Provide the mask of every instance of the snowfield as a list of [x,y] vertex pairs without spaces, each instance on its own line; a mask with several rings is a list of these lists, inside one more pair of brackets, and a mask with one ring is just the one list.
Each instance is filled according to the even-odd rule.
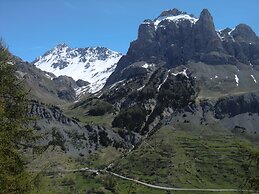
[[64,75],[72,77],[75,80],[81,79],[90,83],[89,92],[94,93],[98,91],[103,87],[106,82],[106,79],[109,77],[116,67],[118,62],[122,55],[122,54],[103,47],[99,47],[77,48],[73,49],[68,47],[66,44],[62,44],[55,47],[38,58],[33,62],[34,65],[44,71],[50,72],[57,76]]

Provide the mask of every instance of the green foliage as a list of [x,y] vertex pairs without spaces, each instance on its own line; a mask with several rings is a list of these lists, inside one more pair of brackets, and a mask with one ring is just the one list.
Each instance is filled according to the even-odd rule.
[[62,147],[60,148],[64,151],[66,151],[65,143],[66,141],[64,137],[61,133],[62,132],[59,132],[57,128],[53,128],[52,131],[52,139],[49,143],[49,145],[53,145],[54,147],[57,146]]
[[26,94],[24,93],[21,81],[18,80],[15,75],[15,66],[13,65],[14,61],[6,49],[2,48],[0,51],[0,124],[0,189],[0,193],[26,193],[30,189],[29,176],[25,171],[23,161],[19,151],[22,144],[25,144],[32,140],[32,131],[25,128],[25,124],[27,123],[29,119],[27,115],[27,107]]
[[240,146],[240,154],[244,156],[246,156],[246,161],[247,159],[248,163],[249,164],[243,165],[243,167],[246,172],[244,177],[245,181],[244,186],[247,186],[248,184],[248,187],[254,190],[259,191],[259,152],[257,149],[253,149],[249,147]]
[[153,122],[157,116],[161,116],[166,107],[170,107],[176,110],[183,108],[194,102],[195,99],[198,91],[197,87],[196,89],[194,78],[190,77],[191,78],[187,78],[183,75],[178,74],[180,75],[174,76],[169,76],[166,82],[162,85],[159,93],[157,97],[157,103],[155,108],[151,115],[149,117],[145,126],[142,131],[142,135],[149,131],[149,124]]
[[195,90],[194,79],[192,78],[187,79],[186,77],[181,75],[177,75],[174,79],[169,79],[162,85],[161,90],[158,96],[158,101],[164,106],[173,107],[171,108],[177,109],[182,108],[193,102],[195,95]]
[[109,175],[106,175],[104,178],[104,185],[106,189],[112,191],[114,194],[115,192],[116,182],[115,178]]
[[93,133],[89,134],[89,138],[90,144],[92,142],[96,144],[97,142],[98,144],[98,136],[96,131],[93,131]]
[[99,116],[103,115],[107,113],[110,113],[114,112],[114,108],[110,103],[103,101],[97,101],[88,112],[89,115],[94,116]]
[[[164,127],[160,129],[146,139],[135,149],[125,157],[115,161],[111,171],[120,174],[126,175],[131,177],[148,183],[169,186],[173,185],[177,187],[198,188],[240,188],[240,185],[244,183],[243,177],[247,171],[243,166],[250,164],[246,157],[247,155],[240,154],[239,149],[240,144],[244,145],[251,148],[252,144],[223,130],[219,131],[218,126],[213,127],[212,125],[204,127],[198,126],[196,130],[192,124],[181,124],[174,127]],[[254,177],[258,176],[258,172],[254,167],[250,169],[253,171]],[[249,189],[246,185],[243,189]]]
[[125,128],[128,130],[134,131],[138,132],[140,130],[146,119],[147,112],[146,111],[143,107],[136,105],[135,106],[125,109],[122,110],[117,117],[113,120],[112,125],[114,127]]
[[100,130],[99,135],[100,144],[105,147],[109,146],[112,142],[108,137],[107,134],[108,136],[107,132],[103,131],[101,131]]

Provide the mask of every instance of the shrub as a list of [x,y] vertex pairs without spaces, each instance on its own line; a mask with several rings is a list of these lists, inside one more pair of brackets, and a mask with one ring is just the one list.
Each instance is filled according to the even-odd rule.
[[138,132],[141,128],[143,124],[146,120],[146,116],[147,112],[146,111],[143,107],[136,105],[135,106],[125,109],[122,110],[117,117],[113,120],[112,125],[114,127],[125,128],[128,130],[134,131]]
[[114,111],[114,107],[109,103],[104,101],[97,101],[91,108],[88,112],[88,115],[95,116],[101,116],[107,113],[112,113]]
[[99,134],[99,140],[101,145],[106,147],[110,145],[112,142],[108,137],[107,134],[108,136],[107,132],[103,131],[101,131],[97,134]]

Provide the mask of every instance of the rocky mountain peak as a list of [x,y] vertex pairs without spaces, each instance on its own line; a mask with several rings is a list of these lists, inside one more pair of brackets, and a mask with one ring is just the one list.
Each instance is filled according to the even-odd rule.
[[[234,29],[228,28],[224,30],[216,31],[212,15],[210,13],[207,9],[203,9],[199,18],[176,9],[172,9],[161,13],[157,18],[153,20],[149,19],[140,24],[138,32],[138,37],[135,41],[131,42],[127,55],[120,60],[114,72],[107,81],[107,86],[120,80],[127,79],[128,74],[123,70],[134,64],[142,61],[148,64],[157,64],[158,67],[164,66],[167,68],[173,68],[195,62],[201,62],[210,65],[227,65],[225,64],[235,65],[239,63],[248,64],[259,64],[259,39],[249,26],[241,24]],[[134,73],[131,72],[130,77],[132,77]]]
[[114,70],[116,66],[119,59],[121,58],[122,54],[100,46],[96,47],[76,48],[70,48],[67,44],[63,43],[56,46],[52,49],[48,51],[43,55],[39,57],[31,63],[37,67],[44,71],[53,73],[54,75],[59,76],[64,75],[72,77],[75,80],[81,79],[82,80],[90,83],[89,87],[87,87],[88,92],[95,92],[101,89],[109,76]]
[[[194,24],[196,23],[198,19],[192,14],[189,14],[185,12],[180,11],[177,9],[173,9],[171,10],[165,11],[160,14],[160,16],[155,19],[152,23],[154,24],[155,29],[162,28],[160,27],[164,28],[168,23],[176,24],[177,27],[179,27],[178,23],[187,22],[185,21],[192,23],[190,24]],[[147,22],[146,24],[148,24]]]
[[70,47],[65,43],[61,43],[59,44],[54,48],[61,48]]
[[251,28],[251,27],[245,24],[240,24],[233,30],[232,35],[234,39],[240,42],[248,42],[250,43],[258,41],[258,38],[255,33]]
[[213,18],[210,13],[207,9],[203,9],[201,13],[198,21],[197,24],[204,28],[206,28],[210,31],[215,31],[215,27],[214,25]]
[[200,15],[200,18],[198,19],[203,20],[212,20],[213,22],[213,19],[208,9],[203,9]]
[[172,9],[165,11],[162,12],[159,17],[174,16],[186,14],[188,13],[179,10],[175,8],[173,9]]

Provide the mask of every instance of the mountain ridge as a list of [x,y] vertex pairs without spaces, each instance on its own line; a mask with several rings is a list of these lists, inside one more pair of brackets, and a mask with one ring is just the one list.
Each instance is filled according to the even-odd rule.
[[[170,68],[182,65],[185,65],[192,62],[201,62],[212,65],[222,65],[229,64],[236,65],[242,63],[248,65],[252,64],[255,65],[259,64],[259,39],[249,26],[241,24],[232,30],[228,28],[221,31],[217,31],[214,25],[213,18],[206,8],[202,11],[198,20],[189,19],[195,17],[192,15],[188,15],[190,18],[177,16],[185,16],[187,12],[182,12],[176,9],[175,9],[164,12],[161,15],[165,18],[157,23],[157,18],[154,20],[146,20],[139,26],[138,37],[135,41],[131,42],[130,47],[126,55],[120,59],[115,70],[107,80],[107,86],[126,78],[122,73],[125,68],[135,62],[145,61],[150,64],[154,63],[158,64],[162,61],[166,62],[163,66]],[[171,16],[173,12],[173,19]]]
[[118,61],[123,54],[118,53],[107,48],[98,46],[99,47],[74,48],[70,48],[67,44],[63,43],[59,44],[52,49],[46,52],[41,56],[35,59],[32,64],[42,70],[53,73],[57,76],[64,75],[72,77],[76,81],[80,79],[90,83],[88,87],[87,86],[88,91],[86,92],[94,93],[98,91],[103,87],[108,76],[112,73],[115,68]]
[[[119,61],[114,71],[108,79],[106,85],[96,93],[92,94],[87,93],[91,84],[83,80],[76,80],[66,75],[55,75],[41,70],[30,64],[21,62],[18,74],[27,81],[32,90],[40,91],[36,96],[47,98],[41,95],[46,93],[53,97],[49,102],[41,103],[42,98],[30,102],[29,113],[38,118],[32,125],[36,132],[45,137],[39,143],[44,144],[51,157],[43,162],[49,162],[53,155],[58,153],[68,157],[64,162],[59,156],[50,168],[57,169],[67,164],[71,168],[71,157],[76,159],[76,165],[89,168],[104,169],[107,175],[96,171],[89,175],[84,172],[73,173],[78,179],[64,175],[71,179],[66,180],[61,177],[42,175],[51,180],[47,188],[58,188],[60,193],[62,189],[74,193],[78,187],[77,183],[82,183],[86,188],[79,190],[85,192],[95,184],[104,191],[111,192],[125,193],[125,182],[121,191],[119,180],[110,180],[108,172],[113,172],[152,184],[175,187],[212,188],[241,188],[249,171],[257,175],[258,169],[248,167],[247,150],[240,152],[244,148],[258,148],[259,102],[259,66],[257,62],[259,55],[258,38],[249,26],[240,24],[234,29],[216,30],[214,25],[213,18],[207,9],[203,10],[199,18],[175,9],[161,13],[155,20],[146,20],[139,26],[138,39],[132,42],[128,51]],[[42,59],[42,65],[50,62],[48,67],[60,71],[71,65],[69,59],[79,55],[65,44],[61,44],[44,55]],[[41,167],[43,161],[34,160],[34,154],[31,160]],[[130,190],[138,186],[129,185]],[[136,193],[152,193],[142,192],[136,189]],[[85,59],[78,57],[76,62]],[[93,60],[99,59],[95,54]],[[87,49],[79,52],[86,53]],[[84,70],[86,64],[82,62]],[[82,98],[77,98],[80,93]],[[52,100],[57,98],[58,102]]]

